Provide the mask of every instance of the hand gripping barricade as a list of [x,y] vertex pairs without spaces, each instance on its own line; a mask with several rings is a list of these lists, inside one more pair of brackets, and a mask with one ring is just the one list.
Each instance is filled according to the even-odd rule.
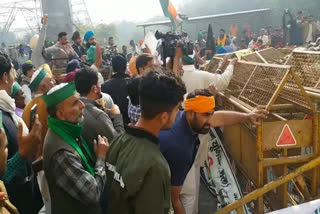
[[[259,106],[265,106],[270,113],[268,119],[261,121],[261,125],[256,127],[243,124],[224,128],[224,145],[237,167],[237,176],[243,192],[248,194],[239,200],[232,203],[221,209],[216,213],[228,213],[234,210],[238,213],[244,213],[242,208],[246,203],[253,213],[261,213],[282,208],[311,200],[317,197],[317,192],[319,176],[318,169],[320,165],[319,150],[319,126],[318,103],[319,97],[316,91],[315,84],[311,86],[312,90],[308,88],[307,82],[317,83],[316,78],[308,76],[303,79],[306,70],[314,75],[314,69],[320,64],[313,64],[303,70],[298,70],[298,66],[290,64],[290,60],[296,56],[294,52],[286,64],[282,65],[241,61],[235,66],[234,75],[226,92],[218,94],[217,102],[223,109],[249,112]],[[253,193],[250,189],[256,189]]]

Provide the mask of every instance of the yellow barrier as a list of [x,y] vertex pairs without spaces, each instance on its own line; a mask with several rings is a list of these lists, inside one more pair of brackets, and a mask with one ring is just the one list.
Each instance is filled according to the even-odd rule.
[[246,204],[258,198],[260,198],[266,193],[282,185],[287,183],[291,180],[297,177],[303,173],[310,170],[320,166],[320,157],[317,158],[302,166],[295,171],[283,177],[281,177],[275,181],[273,181],[265,185],[261,188],[254,191],[250,193],[244,197],[232,203],[220,210],[215,213],[216,214],[227,214],[232,211],[235,210],[240,210],[239,207],[241,207]]

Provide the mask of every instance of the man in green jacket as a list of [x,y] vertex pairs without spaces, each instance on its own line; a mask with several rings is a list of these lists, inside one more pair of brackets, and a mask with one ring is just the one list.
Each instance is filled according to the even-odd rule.
[[107,154],[106,161],[106,167],[108,179],[107,183],[108,195],[108,213],[127,214],[131,213],[148,214],[168,214],[170,207],[170,170],[166,161],[159,149],[159,142],[157,137],[160,130],[169,129],[174,121],[186,90],[182,80],[171,73],[164,72],[150,71],[143,76],[140,83],[139,91],[141,110],[141,116],[136,125],[127,127],[126,132],[114,140]]
[[88,145],[81,136],[82,132],[82,126],[78,124],[83,120],[83,113],[84,105],[80,100],[80,95],[76,92],[74,82],[66,84],[61,84],[51,89],[48,93],[43,96],[49,114],[48,121],[49,128],[44,142],[43,163],[45,173],[48,183],[51,199],[51,214],[58,214],[64,213],[73,214],[91,214],[100,213],[99,201],[105,185],[106,177],[104,160],[109,145],[106,138],[98,136],[98,143],[94,141],[94,152],[90,149]]

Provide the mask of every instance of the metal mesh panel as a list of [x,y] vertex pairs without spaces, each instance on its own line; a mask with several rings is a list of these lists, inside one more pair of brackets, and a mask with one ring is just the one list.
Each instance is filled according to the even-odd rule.
[[301,80],[304,87],[309,87],[315,89],[320,89],[320,53],[314,52],[293,52],[287,64],[292,66],[294,70],[297,75]]
[[[272,65],[264,65],[260,64],[239,62],[235,68],[234,73],[226,93],[233,96],[237,98],[241,101],[253,107],[260,105],[266,106],[270,101],[276,92],[279,85],[283,79],[286,75],[290,68],[288,67]],[[276,101],[276,104],[284,104],[291,103],[307,108],[309,108],[307,103],[298,86],[291,75],[290,75],[288,80],[284,86],[283,90],[280,92],[279,97]]]
[[[265,61],[271,64],[281,64],[282,60],[280,60],[286,56],[287,55],[274,48],[269,48],[260,51],[254,52],[254,53],[243,56],[242,57],[243,60],[248,61],[260,63],[265,63]],[[258,55],[259,53],[260,55],[260,56]],[[262,57],[263,59],[260,58]]]
[[240,94],[238,98],[252,106],[264,105],[264,106],[268,104],[285,74],[288,69],[281,69],[277,68],[269,67],[256,66],[251,77],[248,81],[247,85]]
[[310,108],[305,98],[301,93],[300,89],[296,83],[291,75],[290,76],[288,80],[280,94],[279,97],[296,105],[297,105],[310,109]]
[[264,61],[260,58],[259,57],[255,52],[250,54],[249,54],[241,57],[242,60],[254,62],[260,63],[264,63]]
[[281,58],[283,58],[287,55],[274,48],[267,48],[269,49],[265,49],[261,51],[259,51],[260,55],[268,62],[270,63],[274,63],[279,64],[281,60]]
[[250,77],[256,66],[242,63],[237,63],[234,69],[234,71],[233,76],[231,80],[228,88],[228,92],[233,96],[235,97],[239,97],[240,94]]
[[222,58],[220,58],[214,57],[206,67],[205,70],[211,73],[216,73],[217,68],[218,70],[219,64],[222,60]]
[[297,46],[287,46],[289,47],[281,48],[277,49],[277,50],[286,55],[290,55],[292,52],[296,47]]
[[[215,55],[217,56],[213,57],[211,61],[206,65],[205,64],[204,70],[209,72],[212,73],[216,73],[217,68],[218,69],[220,62],[222,62],[224,58],[227,55]],[[238,57],[233,53],[234,54],[227,54],[231,59],[236,58]],[[223,70],[227,69],[226,68],[226,66],[221,69]]]

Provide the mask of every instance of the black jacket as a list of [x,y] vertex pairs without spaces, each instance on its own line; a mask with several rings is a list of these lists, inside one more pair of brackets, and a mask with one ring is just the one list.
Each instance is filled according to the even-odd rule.
[[106,81],[101,87],[102,92],[109,94],[112,98],[115,104],[119,106],[121,113],[123,116],[124,125],[130,123],[130,120],[128,116],[128,107],[129,101],[127,97],[128,97],[127,86],[129,78],[129,76],[123,73],[117,73],[112,76],[112,79]]
[[79,57],[80,58],[84,55],[86,55],[86,52],[83,46],[79,45],[81,46],[77,46],[76,44],[73,44],[72,47]]
[[[17,174],[10,183],[5,183],[6,189],[11,201],[19,211],[19,213],[24,214],[37,214],[43,205],[41,194],[39,190],[37,181],[33,175],[33,173],[30,164],[26,161],[25,163],[24,170],[19,169],[22,173]],[[3,125],[7,136],[8,142],[8,160],[14,156],[18,151],[18,147],[17,128],[10,114],[2,109],[1,109],[3,117]]]

